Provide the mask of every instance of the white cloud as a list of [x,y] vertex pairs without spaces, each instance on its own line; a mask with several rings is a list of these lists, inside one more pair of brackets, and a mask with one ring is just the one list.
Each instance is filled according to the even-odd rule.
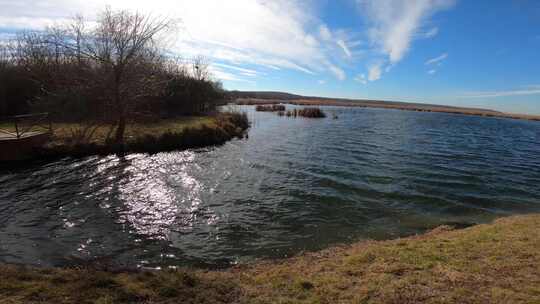
[[457,97],[464,98],[490,98],[503,97],[512,96],[535,95],[540,95],[540,87],[534,88],[528,88],[515,90],[495,91],[474,92],[470,92],[465,94]]
[[226,64],[218,63],[214,63],[211,65],[224,68],[231,70],[234,70],[240,72],[242,75],[251,77],[255,77],[262,73],[259,72],[254,70],[243,68]]
[[433,75],[438,71],[436,69],[432,69],[427,72],[427,73],[431,75]]
[[368,77],[367,77],[369,81],[375,81],[380,79],[382,75],[381,65],[380,64],[376,64],[371,66],[368,68]]
[[438,33],[439,32],[439,28],[437,27],[433,27],[433,28],[429,30],[429,31],[424,34],[424,37],[427,39],[435,37]]
[[354,79],[355,81],[360,82],[360,83],[365,85],[367,84],[367,80],[365,74],[361,74],[357,75]]
[[340,68],[332,64],[328,63],[328,69],[335,75],[337,79],[341,80],[345,80],[346,78],[346,73]]
[[321,85],[322,85],[326,84],[326,80],[318,80],[318,84]]
[[339,39],[336,43],[341,47],[341,48],[348,58],[351,58],[352,56],[351,52],[348,47],[344,40]]
[[395,64],[403,58],[410,48],[412,41],[421,29],[425,21],[430,17],[437,12],[448,8],[454,5],[455,0],[357,0],[370,23],[370,27],[368,31],[370,39],[375,46],[379,47],[382,52],[387,55],[391,64]]
[[444,53],[439,56],[428,60],[425,63],[425,65],[428,65],[439,64],[446,59],[447,59],[448,55],[447,53]]
[[330,31],[326,25],[320,25],[319,30],[319,34],[322,40],[328,41],[332,40],[332,35]]
[[232,73],[225,71],[220,68],[213,65],[210,65],[208,68],[211,74],[218,79],[223,80],[237,82],[241,82],[254,83],[254,81],[242,78]]

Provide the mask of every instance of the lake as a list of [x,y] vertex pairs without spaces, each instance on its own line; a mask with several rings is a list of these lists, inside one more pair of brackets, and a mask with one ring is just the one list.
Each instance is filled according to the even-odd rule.
[[[191,266],[222,267],[261,258],[278,258],[366,239],[387,239],[417,234],[446,223],[460,227],[491,221],[497,217],[540,211],[540,123],[536,122],[449,114],[361,108],[321,107],[330,115],[324,119],[311,119],[278,117],[275,113],[254,112],[254,106],[235,106],[236,110],[247,112],[252,123],[248,139],[234,140],[220,147],[152,155],[134,154],[121,158],[114,156],[63,160],[42,164],[29,164],[21,168],[4,168],[0,173],[0,262],[52,266],[66,266],[97,262],[115,266],[142,267]],[[332,120],[332,112],[340,118]]]

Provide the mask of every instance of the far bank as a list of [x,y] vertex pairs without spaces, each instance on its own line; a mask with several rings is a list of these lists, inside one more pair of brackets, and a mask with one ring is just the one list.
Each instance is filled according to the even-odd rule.
[[426,112],[430,112],[467,115],[487,117],[504,118],[525,120],[540,121],[540,116],[534,115],[506,113],[487,109],[454,107],[450,106],[436,105],[415,103],[369,100],[357,100],[337,99],[314,97],[301,97],[303,96],[283,98],[281,95],[275,97],[264,95],[264,98],[250,97],[233,98],[234,102],[239,105],[261,105],[288,104],[302,106],[330,106],[349,107],[372,108],[391,109],[407,111]]

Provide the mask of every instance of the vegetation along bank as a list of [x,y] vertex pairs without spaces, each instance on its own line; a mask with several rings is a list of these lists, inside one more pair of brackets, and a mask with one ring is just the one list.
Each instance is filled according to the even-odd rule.
[[540,216],[536,214],[503,218],[492,223],[458,230],[443,226],[423,235],[387,241],[367,241],[314,253],[307,253],[289,259],[241,265],[222,271],[187,269],[148,271],[112,270],[105,267],[63,268],[34,268],[10,265],[0,265],[0,303],[260,303],[540,303]]

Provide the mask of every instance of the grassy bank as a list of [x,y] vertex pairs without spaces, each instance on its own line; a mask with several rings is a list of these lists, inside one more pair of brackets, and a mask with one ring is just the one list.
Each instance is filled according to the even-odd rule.
[[[221,113],[214,116],[192,117],[183,117],[175,119],[161,120],[151,123],[133,123],[126,125],[125,146],[119,147],[111,143],[116,128],[111,125],[88,125],[61,123],[53,123],[54,134],[48,144],[35,150],[27,157],[40,159],[70,156],[76,157],[100,154],[108,154],[122,152],[144,152],[151,153],[219,145],[235,137],[242,137],[249,126],[249,122],[245,114],[235,113]],[[6,130],[13,127],[9,125],[3,125]]]
[[0,267],[0,303],[127,303],[134,302],[157,303],[540,303],[540,214],[505,218],[488,225],[481,225],[461,230],[442,227],[424,235],[396,240],[362,242],[349,246],[329,249],[321,252],[306,254],[286,260],[262,262],[240,266],[224,271],[181,270],[150,272],[109,271],[90,269],[36,269],[5,265]]

